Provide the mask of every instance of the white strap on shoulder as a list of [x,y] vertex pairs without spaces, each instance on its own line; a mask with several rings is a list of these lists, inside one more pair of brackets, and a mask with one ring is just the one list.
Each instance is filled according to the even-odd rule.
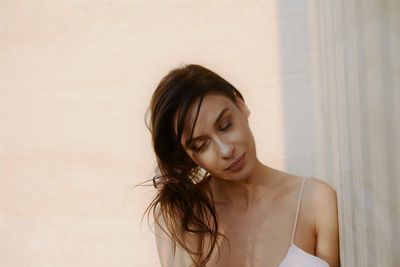
[[295,232],[296,230],[297,221],[300,207],[301,200],[304,186],[306,178],[307,177],[304,177],[301,188],[298,200],[298,202],[296,214],[294,225],[292,233],[291,244],[293,244]]

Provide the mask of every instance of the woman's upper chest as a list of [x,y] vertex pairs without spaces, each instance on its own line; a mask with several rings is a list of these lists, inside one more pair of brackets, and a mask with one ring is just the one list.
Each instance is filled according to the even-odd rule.
[[[215,261],[218,256],[215,252],[208,266],[264,266],[278,266],[286,255],[291,244],[291,238],[296,217],[297,201],[298,195],[295,190],[285,192],[274,196],[266,197],[259,202],[245,210],[223,205],[217,205],[217,213],[220,232],[225,235],[227,239],[222,239],[219,252],[219,262]],[[296,233],[294,243],[299,247],[310,254],[314,254],[315,238],[315,227],[312,216],[307,206],[303,205],[300,210],[297,220]]]

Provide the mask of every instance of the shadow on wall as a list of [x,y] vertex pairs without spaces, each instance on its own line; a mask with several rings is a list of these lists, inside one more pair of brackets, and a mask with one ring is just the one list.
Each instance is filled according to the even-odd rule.
[[307,176],[317,176],[316,161],[317,160],[315,138],[315,124],[314,122],[317,111],[315,108],[311,83],[310,46],[308,23],[308,6],[301,2],[295,2],[288,4],[277,0],[277,12],[280,54],[281,68],[280,72],[281,80],[283,117],[284,127],[283,133],[285,150],[283,154],[286,155],[285,161],[285,169],[291,172],[297,173]]

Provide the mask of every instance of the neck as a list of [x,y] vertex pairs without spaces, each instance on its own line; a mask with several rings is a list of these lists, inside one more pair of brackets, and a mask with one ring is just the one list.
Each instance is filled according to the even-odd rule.
[[211,180],[213,191],[215,197],[215,201],[217,204],[228,205],[232,207],[242,211],[247,210],[252,206],[255,201],[255,198],[257,194],[257,187],[251,186],[251,184],[236,182],[215,178]]
[[271,168],[258,161],[251,175],[246,179],[242,181],[233,181],[216,178],[211,179],[211,186],[213,189],[216,204],[229,205],[229,206],[242,211],[246,211],[253,206],[258,203],[261,197],[266,194],[270,195],[274,192],[276,192],[278,188],[282,183],[283,172]]

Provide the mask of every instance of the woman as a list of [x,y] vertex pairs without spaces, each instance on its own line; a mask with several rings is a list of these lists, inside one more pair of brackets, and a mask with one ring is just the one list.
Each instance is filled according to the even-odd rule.
[[228,82],[214,72],[198,65],[188,65],[173,70],[162,79],[152,97],[150,106],[151,116],[149,127],[158,164],[159,176],[152,180],[159,191],[147,211],[153,210],[155,218],[156,241],[162,266],[225,266],[229,267],[286,266],[339,266],[339,247],[336,193],[328,184],[318,179],[301,177],[271,168],[265,165],[257,159],[255,142],[248,123],[250,113],[240,92]]

